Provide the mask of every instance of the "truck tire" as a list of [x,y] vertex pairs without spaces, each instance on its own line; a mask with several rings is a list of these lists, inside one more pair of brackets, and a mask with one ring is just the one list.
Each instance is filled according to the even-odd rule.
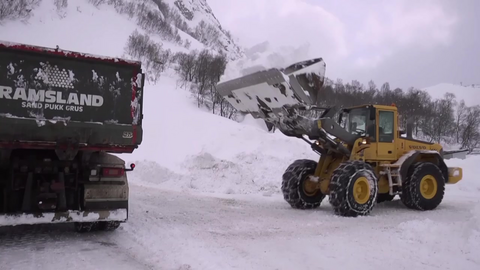
[[330,193],[329,196],[329,201],[337,215],[352,217],[368,215],[376,204],[378,189],[378,180],[372,167],[368,164],[362,161],[351,160],[343,163],[333,172],[329,186]]
[[113,231],[119,228],[119,227],[121,223],[117,221],[101,221],[103,222],[99,222],[98,226],[99,230],[104,231]]
[[445,186],[445,179],[439,167],[433,163],[427,162],[417,162],[410,167],[406,178],[402,186],[401,200],[406,207],[417,210],[434,210],[442,201],[444,196]]
[[91,231],[95,230],[96,225],[95,222],[75,222],[74,225],[75,231],[81,233],[91,232]]
[[296,160],[287,168],[282,177],[282,190],[285,201],[289,203],[292,208],[299,209],[309,209],[318,208],[325,196],[319,189],[313,192],[308,192],[305,188],[305,186],[308,176],[314,175],[317,166],[317,162],[310,160],[303,160]]

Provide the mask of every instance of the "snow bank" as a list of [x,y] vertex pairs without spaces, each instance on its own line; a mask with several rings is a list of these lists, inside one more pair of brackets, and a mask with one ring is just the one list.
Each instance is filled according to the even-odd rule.
[[[461,167],[463,170],[463,179],[458,183],[454,185],[447,186],[447,194],[449,190],[455,190],[475,193],[480,196],[480,155],[468,155],[465,160],[459,159],[450,159],[445,161],[448,167]],[[480,218],[480,211],[479,216]]]
[[[167,189],[184,190],[222,194],[258,194],[269,195],[280,192],[281,177],[286,167],[296,159],[305,158],[317,160],[318,156],[312,152],[309,146],[301,140],[286,137],[278,133],[270,133],[255,125],[258,123],[241,124],[204,112],[199,112],[183,90],[175,90],[173,86],[168,87],[168,81],[164,78],[165,91],[145,91],[153,97],[146,100],[145,127],[145,141],[133,155],[125,155],[121,157],[132,162],[143,159],[151,160],[137,163],[136,169],[131,175],[131,180],[140,183],[146,183]],[[480,173],[480,156],[468,156],[466,160],[456,159],[446,160],[448,166],[458,166],[463,168],[463,180],[455,185],[448,185],[446,197],[468,193],[478,194],[480,190],[480,182],[476,178]],[[161,94],[166,94],[170,99],[156,99],[165,96]],[[172,85],[173,79],[169,79]],[[169,117],[158,117],[164,115]]]
[[[265,128],[248,114],[241,124],[198,109],[187,91],[175,88],[176,78],[164,76],[161,81],[161,90],[153,86],[147,86],[144,108],[144,140],[140,148],[131,155],[120,155],[130,162],[140,161],[132,175],[132,181],[145,182],[162,188],[228,194],[250,194],[257,193],[267,195],[280,192],[281,176],[288,165],[296,159],[305,158],[317,160],[318,156],[310,149],[309,145],[301,140],[287,137],[280,133],[268,133]],[[475,177],[480,174],[480,156],[470,156],[465,160],[455,159],[447,160],[448,166],[459,166],[463,168],[464,180],[457,184],[447,187],[447,198],[450,190],[461,192],[480,192],[480,181]]]
[[443,83],[422,89],[426,91],[431,95],[433,99],[442,99],[447,92],[455,94],[456,98],[458,102],[463,99],[467,106],[471,106],[480,105],[480,88],[476,87],[458,85],[446,83]]
[[160,89],[154,86],[147,85],[145,90],[144,113],[144,140],[141,146],[132,154],[119,155],[128,162],[136,162],[136,170],[130,174],[132,180],[141,183],[156,185],[163,188],[181,190],[187,189],[202,192],[244,194],[254,193],[269,194],[279,191],[283,171],[294,159],[301,158],[318,159],[318,155],[312,152],[308,144],[298,139],[287,137],[280,133],[270,133],[250,116],[246,116],[245,125],[198,109],[194,101],[188,92],[176,88],[176,77],[162,76]]

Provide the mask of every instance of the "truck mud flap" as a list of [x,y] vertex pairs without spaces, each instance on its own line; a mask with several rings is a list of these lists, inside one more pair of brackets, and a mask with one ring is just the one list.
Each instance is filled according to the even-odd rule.
[[7,226],[27,225],[61,223],[84,222],[113,221],[125,222],[128,217],[127,209],[119,209],[115,210],[83,211],[75,211],[75,210],[63,212],[51,213],[25,214],[4,214],[0,215],[0,227]]
[[318,102],[318,93],[324,84],[326,64],[321,57],[295,63],[285,68],[280,69],[274,68],[260,71],[238,78],[220,83],[216,87],[219,94],[224,98],[238,111],[245,114],[250,114],[255,118],[260,118],[270,122],[275,122],[284,117],[288,117],[290,108],[295,107],[302,107],[316,105]]

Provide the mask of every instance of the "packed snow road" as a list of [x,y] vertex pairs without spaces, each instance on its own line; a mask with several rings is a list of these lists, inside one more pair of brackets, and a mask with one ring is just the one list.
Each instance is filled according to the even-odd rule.
[[0,228],[0,269],[63,269],[67,267],[89,269],[383,269],[387,266],[396,269],[480,269],[480,217],[479,197],[450,192],[438,210],[429,212],[418,212],[406,209],[399,200],[378,205],[370,216],[357,218],[343,218],[333,215],[329,203],[324,203],[319,210],[305,211],[291,209],[278,194],[271,197],[227,195],[214,197],[182,192],[162,190],[132,182],[130,220],[114,233],[76,234],[69,225]]
[[137,260],[134,255],[122,247],[115,238],[115,234],[104,233],[78,234],[73,231],[73,227],[69,224],[55,224],[53,225],[44,225],[9,227],[0,228],[0,269],[4,270],[43,269],[84,269],[88,270],[101,269],[117,269],[121,270],[132,269],[150,269],[143,263]]

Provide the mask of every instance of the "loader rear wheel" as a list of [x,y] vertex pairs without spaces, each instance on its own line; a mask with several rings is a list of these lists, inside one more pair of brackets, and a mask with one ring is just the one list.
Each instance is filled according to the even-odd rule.
[[318,208],[325,196],[319,189],[315,189],[316,183],[309,180],[309,176],[313,176],[316,170],[317,162],[310,160],[296,160],[287,168],[282,177],[282,190],[284,198],[291,206],[292,208],[301,209],[309,209]]
[[429,162],[418,162],[409,168],[408,174],[402,186],[402,190],[401,199],[404,205],[411,209],[420,210],[434,210],[442,201],[444,196],[445,184],[444,176],[438,166]]
[[355,217],[358,216],[368,215],[376,204],[378,189],[378,180],[372,167],[367,163],[360,161],[347,161],[343,163],[333,172],[329,186],[330,193],[329,196],[329,203],[333,206],[335,213],[341,216]]

